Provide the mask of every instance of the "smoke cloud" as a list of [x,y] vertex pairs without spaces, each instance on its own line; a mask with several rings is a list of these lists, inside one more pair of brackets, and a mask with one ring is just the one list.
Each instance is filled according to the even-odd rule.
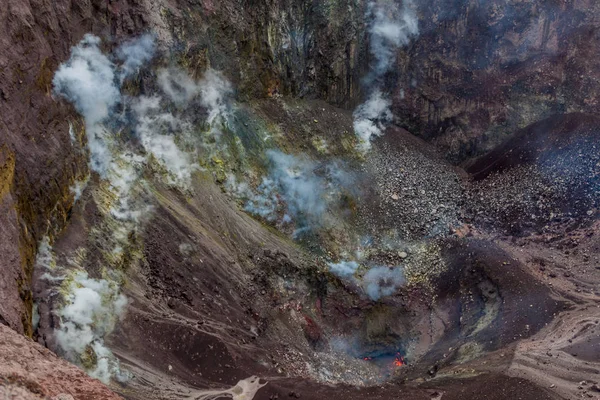
[[356,275],[360,265],[355,261],[342,261],[338,263],[328,263],[329,271],[340,279],[357,285],[362,288],[367,296],[373,301],[377,301],[393,294],[406,283],[404,268],[400,267],[378,266],[371,267],[364,275],[360,276]]
[[[270,222],[273,222],[277,220],[277,211],[285,206],[278,195],[276,182],[272,178],[264,177],[255,194],[246,183],[238,187],[238,192],[247,199],[244,209],[250,213],[258,216]],[[291,217],[285,218],[284,224],[291,221]]]
[[367,18],[372,21],[369,29],[370,39],[370,51],[374,60],[371,66],[371,71],[366,79],[367,84],[374,88],[365,103],[361,104],[354,112],[354,130],[360,140],[359,150],[368,151],[371,145],[370,141],[375,136],[379,136],[383,133],[386,124],[392,121],[391,102],[382,92],[383,84],[382,79],[387,72],[389,72],[395,60],[395,54],[400,47],[407,45],[412,37],[418,35],[418,20],[411,0],[404,0],[404,5],[401,11],[393,2],[371,2],[368,7],[368,13]]
[[[53,80],[55,93],[71,102],[85,119],[91,168],[103,178],[109,180],[118,194],[120,204],[114,212],[116,217],[123,218],[130,186],[140,179],[142,167],[156,161],[166,172],[163,176],[168,184],[188,188],[192,174],[199,166],[193,159],[194,153],[187,153],[178,148],[182,143],[189,146],[190,126],[181,116],[164,110],[173,109],[172,104],[184,109],[197,97],[208,113],[207,121],[211,126],[211,133],[219,134],[219,125],[225,122],[229,97],[232,92],[231,84],[217,71],[208,70],[200,82],[196,82],[184,72],[175,68],[158,70],[157,81],[165,97],[158,96],[131,98],[121,94],[120,87],[126,78],[138,72],[141,67],[152,59],[157,48],[153,35],[146,35],[128,41],[117,48],[112,56],[103,54],[99,47],[101,39],[88,34],[77,46],[73,47],[71,57],[66,63],[60,66]],[[119,132],[125,129],[133,131],[139,139],[144,152],[122,153],[123,137]],[[127,218],[136,219],[131,212]],[[74,193],[78,195],[79,191],[75,188]]]
[[158,73],[158,83],[162,91],[170,100],[179,105],[188,103],[196,97],[200,93],[200,89],[196,82],[183,71],[175,68],[168,69],[161,69]]
[[120,92],[115,82],[115,65],[99,50],[100,38],[87,34],[78,45],[72,48],[70,59],[59,67],[53,79],[54,92],[72,103],[85,120],[91,159],[91,168],[103,177],[106,175],[112,156],[106,142],[108,132],[101,123],[109,117],[111,112],[120,101]]
[[142,66],[153,58],[156,50],[155,38],[151,34],[146,34],[123,43],[115,52],[116,58],[123,62],[121,66],[121,72],[120,76],[121,82],[126,78],[138,72]]
[[369,30],[370,36],[370,51],[376,61],[372,66],[372,70],[373,78],[378,78],[382,76],[390,70],[395,59],[395,53],[397,49],[408,44],[411,38],[419,33],[418,26],[418,20],[411,0],[404,0],[404,6],[402,10],[398,10],[396,5],[392,2],[382,3],[373,2],[369,4],[369,12],[372,23]]
[[283,224],[295,223],[296,227],[295,236],[327,223],[327,215],[335,212],[342,194],[350,190],[352,178],[338,162],[333,162],[322,165],[306,157],[297,156],[286,154],[276,150],[268,150],[266,154],[269,161],[269,175],[263,178],[261,183],[254,192],[246,183],[237,185],[233,179],[228,184],[229,188],[234,187],[237,195],[246,200],[245,207],[246,211],[272,222],[276,221]]
[[68,359],[78,364],[82,365],[82,357],[89,349],[94,351],[95,360],[85,360],[85,364],[93,364],[93,369],[89,371],[90,375],[106,383],[110,380],[111,376],[122,376],[118,361],[104,344],[103,337],[113,330],[117,319],[121,316],[127,303],[127,299],[120,293],[119,286],[106,280],[97,280],[89,278],[86,272],[77,271],[72,278],[65,289],[68,294],[65,297],[66,305],[60,310],[61,326],[55,333],[56,340]]
[[228,105],[227,99],[232,93],[232,86],[219,72],[209,69],[199,83],[201,95],[201,102],[203,106],[207,108],[209,113],[208,116],[207,121],[211,126],[216,122],[223,122],[228,113],[227,105]]
[[88,184],[89,180],[89,175],[82,180],[75,181],[74,184],[70,187],[70,191],[74,196],[74,202],[77,202],[81,197]]
[[[70,59],[59,67],[53,81],[55,94],[69,101],[84,118],[90,154],[90,169],[99,174],[101,181],[95,190],[94,198],[102,199],[97,204],[105,219],[96,226],[96,235],[102,232],[102,246],[110,256],[105,260],[108,264],[121,262],[126,248],[131,245],[131,234],[141,227],[151,207],[146,201],[147,184],[144,171],[159,166],[161,174],[156,175],[168,183],[181,188],[187,188],[197,164],[193,160],[194,152],[186,152],[179,148],[180,143],[188,144],[189,124],[179,115],[164,110],[173,109],[173,103],[185,107],[197,94],[209,110],[209,119],[216,122],[226,108],[226,97],[230,90],[228,82],[216,72],[210,71],[202,82],[197,84],[186,75],[166,75],[162,71],[157,78],[166,97],[149,96],[129,97],[121,94],[121,85],[154,57],[155,48],[154,37],[147,35],[126,42],[111,55],[104,55],[100,49],[100,38],[87,34],[78,45],[73,47]],[[60,327],[55,330],[56,342],[67,358],[85,368],[90,375],[106,382],[113,376],[120,380],[127,376],[119,368],[118,361],[104,344],[103,338],[111,332],[128,302],[121,293],[119,276],[107,274],[106,279],[92,279],[81,269],[81,265],[57,266],[48,239],[40,244],[37,264],[44,269],[42,278],[60,287],[65,303],[56,313],[61,317]],[[75,183],[71,190],[76,200],[80,197],[87,180]],[[138,140],[132,140],[122,132],[132,132]],[[175,86],[175,80],[186,87]],[[75,140],[72,127],[70,132]]]
[[36,268],[41,268],[45,270],[52,270],[56,267],[56,263],[54,255],[50,243],[50,239],[48,236],[44,236],[40,242],[37,252],[36,259]]
[[200,104],[208,111],[207,122],[211,127],[211,133],[219,133],[219,125],[225,123],[229,113],[229,100],[233,92],[232,84],[219,72],[212,69],[207,70],[200,81],[196,82],[183,71],[174,68],[160,70],[158,74],[158,82],[161,89],[168,98],[179,106],[188,104],[197,97],[200,96]]
[[[209,70],[201,81],[196,82],[182,71],[175,69],[161,69],[157,75],[157,82],[164,95],[130,97],[121,93],[121,86],[153,59],[156,49],[154,36],[146,35],[125,42],[111,54],[102,54],[99,38],[88,34],[72,51],[70,59],[58,68],[53,80],[55,95],[70,101],[85,120],[88,147],[90,154],[90,169],[99,174],[101,181],[93,190],[98,207],[104,218],[95,228],[107,255],[103,268],[123,262],[126,249],[133,245],[131,233],[141,228],[153,206],[146,201],[147,184],[145,172],[149,169],[160,172],[156,177],[175,187],[187,189],[191,183],[192,174],[199,167],[194,158],[201,143],[192,140],[191,126],[183,116],[190,105],[199,104],[207,109],[207,120],[214,134],[226,121],[231,85],[219,72]],[[118,362],[102,340],[113,329],[127,302],[120,292],[120,280],[117,272],[102,279],[90,279],[78,263],[66,267],[57,265],[48,240],[41,242],[37,264],[44,269],[42,278],[60,287],[65,303],[57,312],[61,319],[60,327],[54,331],[57,344],[69,359],[86,368],[89,374],[106,382],[114,375],[118,380],[126,377],[119,367]],[[76,201],[80,198],[88,179],[76,183],[71,189]],[[74,131],[70,125],[70,133],[73,144],[77,144]],[[131,132],[137,140],[133,140],[124,132]]]
[[403,269],[399,267],[393,267],[381,266],[372,268],[363,276],[363,287],[366,293],[372,300],[376,301],[384,297],[394,294],[405,282],[405,278]]
[[324,198],[325,192],[328,186],[328,182],[322,177],[315,174],[317,166],[312,161],[283,153],[275,150],[269,150],[267,154],[272,164],[271,169],[271,176],[281,190],[281,194],[287,206],[288,213],[295,217],[303,216],[306,218],[319,217],[325,211],[326,203]]
[[391,122],[392,118],[392,114],[390,109],[391,105],[391,100],[384,98],[379,89],[376,89],[365,103],[361,104],[354,112],[354,120],[353,124],[355,132],[360,139],[359,144],[360,149],[364,151],[370,149],[370,141],[373,136],[380,136],[385,128],[385,124]]
[[[58,285],[58,291],[63,294],[64,305],[57,313],[61,320],[60,328],[54,331],[54,337],[59,349],[69,361],[88,369],[90,375],[107,383],[113,375],[120,380],[127,379],[128,374],[120,369],[119,362],[104,344],[103,337],[113,330],[116,322],[123,313],[128,300],[121,294],[117,280],[93,279],[89,278],[87,273],[76,267],[70,270],[57,262],[57,258],[51,245],[49,237],[45,236],[40,242],[36,259],[36,268],[41,274],[40,278],[52,284]],[[39,324],[40,318],[39,313],[35,318],[34,325]],[[76,263],[72,259],[68,263]],[[43,302],[48,301],[44,297]]]
[[356,272],[359,267],[358,263],[354,261],[342,261],[338,263],[328,263],[329,268],[331,273],[343,279],[352,277]]
[[191,181],[191,173],[199,167],[192,160],[189,154],[180,150],[175,141],[175,134],[181,135],[189,129],[185,123],[170,113],[162,112],[161,100],[158,96],[148,97],[142,96],[134,101],[132,107],[138,122],[135,131],[147,153],[151,154],[168,172],[167,182],[174,185],[185,186]]

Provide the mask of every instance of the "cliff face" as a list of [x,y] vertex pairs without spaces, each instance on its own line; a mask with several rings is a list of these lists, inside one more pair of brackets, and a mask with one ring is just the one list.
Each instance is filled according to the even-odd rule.
[[366,70],[364,24],[364,2],[360,0],[275,0],[263,2],[228,0],[221,2],[210,1],[194,2],[181,1],[163,9],[163,14],[171,31],[174,45],[181,63],[198,76],[209,65],[215,69],[225,71],[244,99],[277,95],[282,95],[323,99],[338,105],[353,106],[358,99],[361,78]]
[[0,261],[3,282],[1,319],[18,332],[31,335],[32,302],[30,280],[38,243],[44,234],[54,234],[65,226],[73,201],[72,185],[87,174],[87,155],[73,149],[69,136],[70,126],[80,132],[82,126],[78,116],[68,107],[52,99],[52,77],[60,62],[66,58],[72,44],[79,40],[84,33],[94,31],[106,34],[123,35],[144,28],[147,14],[141,4],[133,4],[121,7],[115,2],[109,8],[104,1],[72,3],[68,1],[16,1],[10,0],[0,12],[2,35],[0,42],[0,142],[0,203],[3,210],[0,220],[3,231],[2,246],[4,256]]
[[[13,328],[22,333],[31,334],[31,313],[30,278],[38,240],[49,227],[49,221],[53,219],[64,224],[68,207],[68,198],[69,187],[78,168],[75,154],[69,151],[67,119],[69,115],[66,109],[55,104],[49,96],[52,73],[60,56],[66,54],[68,47],[57,39],[66,33],[66,26],[61,29],[59,21],[66,15],[52,13],[52,5],[35,7],[27,2],[11,1],[3,9],[0,16],[3,28],[0,62],[2,78],[0,83],[2,96],[0,103],[3,158],[2,189],[0,193],[2,203],[3,253],[7,255],[0,262],[4,287],[3,294],[3,318]],[[79,165],[85,165],[83,158]]]
[[[459,163],[484,153],[503,141],[518,129],[555,114],[570,112],[598,112],[597,96],[599,89],[597,57],[599,35],[597,21],[600,10],[594,1],[478,1],[460,0],[445,2],[425,0],[417,2],[420,15],[420,37],[400,56],[398,72],[389,78],[398,84],[396,103],[397,120],[411,131],[434,143],[453,163]],[[400,99],[401,89],[405,97]]]

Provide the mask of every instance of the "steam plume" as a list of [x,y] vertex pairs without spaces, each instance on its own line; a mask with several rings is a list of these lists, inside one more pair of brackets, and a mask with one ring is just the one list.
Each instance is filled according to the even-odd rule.
[[167,96],[170,100],[179,105],[186,105],[200,94],[200,104],[207,109],[208,113],[207,122],[211,127],[213,131],[218,131],[217,125],[224,122],[228,114],[229,97],[232,95],[233,91],[231,84],[221,73],[212,69],[208,69],[200,81],[196,82],[183,71],[174,68],[160,70],[158,74],[158,82],[161,89]]
[[373,300],[376,301],[383,297],[389,296],[396,292],[404,283],[405,279],[403,269],[399,267],[392,267],[382,266],[372,268],[367,272],[363,278],[363,287],[368,296]]
[[121,81],[137,72],[143,65],[151,60],[154,56],[156,48],[155,40],[153,36],[149,34],[146,34],[123,43],[115,52],[117,58],[123,62],[121,66]]
[[180,150],[175,142],[175,132],[181,133],[188,129],[185,123],[170,113],[162,112],[161,100],[158,96],[150,97],[146,97],[142,96],[134,101],[132,108],[138,119],[138,123],[135,130],[146,152],[153,155],[158,162],[169,172],[168,183],[186,186],[191,179],[191,173],[198,167],[191,159],[190,155]]
[[171,68],[169,69],[161,69],[158,73],[158,82],[161,89],[170,100],[179,105],[186,104],[199,94],[200,89],[196,82],[183,71],[175,68]]
[[81,363],[81,357],[90,349],[94,351],[95,360],[87,360],[94,366],[89,375],[107,383],[113,375],[117,376],[121,373],[118,362],[104,344],[103,337],[113,329],[117,318],[121,315],[128,300],[120,293],[117,285],[105,280],[97,280],[89,278],[86,272],[77,271],[67,288],[68,293],[66,297],[67,305],[60,311],[61,323],[60,329],[54,333],[57,341],[70,360],[79,364]]
[[328,263],[329,268],[331,273],[341,278],[349,278],[353,276],[357,270],[359,266],[358,262],[352,261],[342,261],[338,263]]
[[[210,69],[201,81],[196,82],[183,72],[175,69],[160,70],[157,79],[164,96],[147,96],[131,97],[121,94],[121,85],[154,57],[156,47],[154,37],[148,34],[128,41],[106,56],[100,49],[100,39],[88,33],[72,51],[70,59],[59,67],[53,80],[55,94],[69,101],[84,118],[90,154],[90,167],[101,176],[101,184],[93,188],[103,201],[96,202],[105,219],[96,228],[102,235],[102,245],[110,255],[105,261],[110,264],[123,261],[124,249],[131,245],[131,234],[141,227],[151,206],[145,202],[146,184],[144,173],[146,167],[160,165],[163,179],[170,184],[184,189],[190,184],[192,173],[198,166],[193,158],[196,148],[189,146],[190,126],[182,114],[198,96],[200,104],[208,110],[207,122],[211,125],[211,132],[218,133],[218,126],[225,122],[231,86],[224,76]],[[104,344],[104,337],[111,332],[127,304],[126,298],[121,294],[120,277],[108,268],[104,279],[91,279],[79,264],[68,267],[57,266],[48,238],[40,244],[38,264],[44,271],[44,278],[59,285],[65,304],[57,312],[62,322],[55,332],[56,342],[67,358],[85,368],[90,375],[107,383],[113,376],[120,380],[127,375],[120,370],[118,361]],[[72,189],[76,201],[80,197],[87,181],[77,182]],[[244,390],[261,386],[252,380],[249,387],[244,380],[238,384]],[[127,142],[128,138],[124,131],[133,132],[139,140]],[[182,143],[192,150],[186,152],[177,147]],[[76,143],[74,132],[70,126],[71,142]]]
[[59,67],[53,79],[54,92],[72,103],[80,114],[85,118],[88,140],[91,156],[91,168],[103,177],[105,176],[112,157],[106,142],[108,133],[101,123],[109,117],[112,110],[120,101],[120,92],[115,82],[115,65],[99,50],[100,38],[87,34],[78,45],[72,48],[70,59]]
[[254,193],[247,185],[238,185],[237,190],[239,195],[246,198],[245,210],[269,221],[277,221],[280,217],[282,223],[296,222],[297,234],[325,224],[329,213],[334,211],[343,192],[350,187],[352,179],[340,164],[332,162],[325,165],[321,165],[307,158],[290,155],[274,150],[267,150],[267,156],[270,162],[270,174],[265,178]]
[[370,50],[374,60],[371,66],[371,71],[367,77],[366,82],[374,87],[366,102],[359,106],[354,113],[354,130],[360,140],[359,150],[366,151],[370,149],[372,136],[381,136],[387,123],[391,122],[392,116],[390,108],[391,102],[382,92],[383,83],[382,79],[386,73],[390,71],[395,59],[395,53],[399,48],[408,44],[411,38],[418,34],[418,21],[410,0],[404,0],[404,6],[402,10],[398,10],[393,2],[386,3],[376,2],[371,2],[368,7],[368,17],[372,21],[369,29],[370,39]]
[[208,109],[209,113],[207,121],[211,126],[220,118],[225,118],[227,114],[227,97],[231,95],[232,91],[231,84],[217,71],[209,69],[205,74],[202,80],[199,82],[201,94],[202,104]]
[[406,45],[410,42],[411,37],[418,34],[418,19],[412,7],[413,5],[411,0],[404,0],[404,6],[401,11],[397,10],[396,5],[392,2],[380,4],[373,2],[369,4],[369,12],[373,21],[369,29],[370,37],[370,50],[376,62],[372,65],[373,80],[379,78],[390,70],[394,62],[396,49]]

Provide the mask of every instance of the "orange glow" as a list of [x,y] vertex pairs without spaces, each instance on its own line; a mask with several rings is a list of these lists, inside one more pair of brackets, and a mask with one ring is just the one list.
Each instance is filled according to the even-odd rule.
[[402,356],[398,353],[397,352],[396,357],[393,362],[393,365],[397,367],[400,367],[404,365],[404,360],[403,356]]

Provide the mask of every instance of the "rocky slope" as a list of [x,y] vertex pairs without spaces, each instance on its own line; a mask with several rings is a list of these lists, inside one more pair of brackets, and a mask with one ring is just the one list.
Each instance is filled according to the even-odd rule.
[[[372,72],[381,61],[374,38],[372,19],[406,15],[390,2],[276,0],[259,4],[242,1],[139,0],[83,3],[12,0],[0,13],[4,33],[0,47],[0,209],[0,323],[4,360],[0,361],[0,388],[7,397],[109,398],[118,396],[39,345],[49,348],[128,399],[194,398],[396,398],[399,393],[416,398],[566,398],[597,395],[597,253],[598,166],[595,64],[596,6],[590,2],[420,1],[412,5],[420,31],[383,50],[391,56],[382,72]],[[375,137],[368,150],[356,135],[355,105],[372,95],[371,85],[390,98],[392,118],[382,115],[381,137]]]
[[77,367],[59,358],[52,352],[27,338],[23,337],[4,325],[0,325],[0,373],[2,380],[0,387],[0,394],[6,399],[42,399],[65,400],[76,398],[97,399],[121,399],[121,397],[111,392],[106,386],[91,378]]

